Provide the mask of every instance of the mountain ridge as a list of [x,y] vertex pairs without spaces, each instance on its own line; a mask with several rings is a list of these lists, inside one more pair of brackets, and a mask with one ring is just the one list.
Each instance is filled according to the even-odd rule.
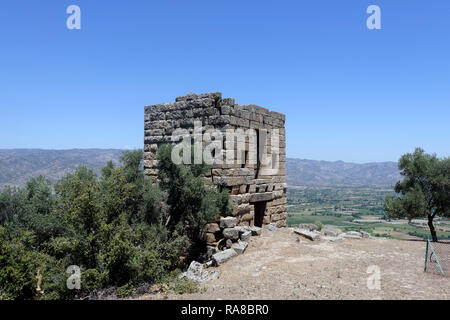
[[[120,149],[68,149],[64,150],[46,149],[0,149],[0,188],[7,185],[16,186],[24,186],[29,178],[44,175],[53,183],[69,172],[73,172],[78,167],[84,165],[92,169],[98,174],[108,160],[118,165],[120,156],[124,150]],[[345,162],[341,160],[333,161],[287,158],[286,161],[288,186],[313,186],[317,187],[336,186],[382,186],[389,187],[396,183],[400,178],[396,162],[379,162],[359,163]]]
[[340,161],[332,161],[286,158],[287,178],[287,184],[291,186],[364,186],[384,186],[389,187],[395,184],[401,177],[398,169],[397,162],[386,161],[382,162],[356,163]]
[[67,173],[72,172],[78,167],[84,165],[92,169],[98,174],[107,161],[112,161],[117,164],[123,151],[119,149],[73,149],[61,150],[39,149],[0,149],[0,187],[8,185],[19,187],[25,185],[29,178],[43,175],[53,183],[57,181]]

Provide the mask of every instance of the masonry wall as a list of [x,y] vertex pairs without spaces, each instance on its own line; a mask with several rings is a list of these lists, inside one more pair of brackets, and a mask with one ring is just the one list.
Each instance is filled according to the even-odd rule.
[[[242,105],[236,104],[233,98],[222,98],[221,93],[208,93],[199,95],[191,94],[176,98],[176,102],[145,106],[144,166],[145,174],[156,180],[157,170],[156,152],[159,146],[166,143],[175,143],[173,134],[183,129],[190,134],[194,134],[194,122],[201,123],[203,132],[209,129],[219,129],[223,134],[223,163],[214,163],[210,172],[205,175],[205,181],[212,183],[226,185],[230,190],[235,207],[232,214],[238,226],[253,226],[257,224],[265,225],[271,223],[283,228],[286,224],[286,169],[285,136],[285,115],[254,105]],[[205,232],[205,237],[209,245],[217,243],[223,236],[219,221],[206,225]],[[230,138],[226,133],[233,129],[256,133],[256,137],[250,135],[242,141],[242,138]],[[265,159],[270,163],[262,163],[257,161],[259,152],[266,152]],[[278,149],[272,149],[273,141],[278,142]],[[224,160],[234,158],[232,163]],[[261,207],[264,211],[261,218]]]

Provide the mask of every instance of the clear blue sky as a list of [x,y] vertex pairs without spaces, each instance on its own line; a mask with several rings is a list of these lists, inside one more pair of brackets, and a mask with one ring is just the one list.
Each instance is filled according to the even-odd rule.
[[[413,151],[417,145],[429,152],[444,156],[450,156],[450,1],[402,0],[301,1],[207,0],[131,0],[127,1],[79,0],[42,0],[38,1],[4,0],[0,6],[0,148],[143,148],[143,114],[145,105],[172,101],[177,96],[192,92],[198,93],[218,91],[242,104],[254,103],[287,114],[287,157],[360,162],[379,161],[396,161],[402,153]],[[66,25],[66,8],[73,3],[81,7],[81,30],[67,30]],[[382,30],[366,29],[367,7],[371,4],[380,5]]]

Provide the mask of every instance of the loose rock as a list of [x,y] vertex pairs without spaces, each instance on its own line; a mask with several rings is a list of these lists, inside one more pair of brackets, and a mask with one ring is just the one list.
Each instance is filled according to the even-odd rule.
[[250,231],[252,232],[252,236],[257,236],[261,235],[261,229],[260,227],[252,226],[254,227],[250,227]]
[[215,243],[216,242],[216,238],[215,234],[211,233],[205,233],[204,236],[204,238],[207,244],[211,245]]
[[342,231],[336,228],[326,227],[321,231],[322,234],[326,236],[337,237],[341,232]]
[[364,231],[360,231],[361,236],[364,238],[370,238],[370,233]]
[[244,241],[239,241],[239,243],[234,247],[234,251],[235,250],[237,254],[242,254],[246,249],[248,245],[248,243]]
[[220,230],[219,225],[216,223],[210,223],[206,224],[204,228],[205,232],[209,233],[213,233],[221,231]]
[[324,237],[324,239],[332,242],[342,242],[343,240],[343,238],[339,237]]
[[212,256],[215,252],[216,254],[216,247],[212,246],[207,246],[206,249],[206,254],[208,258]]
[[248,239],[252,236],[252,232],[251,231],[247,231],[245,232],[240,235],[240,239],[243,241],[248,241]]
[[249,231],[251,232],[251,230],[249,226],[236,226],[235,229],[237,229],[239,232],[240,236],[242,236],[242,234]]
[[349,233],[343,233],[339,236],[343,238],[358,239],[362,239],[362,238],[361,234],[357,233],[347,232]]
[[233,241],[237,241],[239,238],[239,230],[235,228],[225,228],[223,231],[223,235],[225,239],[229,239]]
[[315,241],[320,240],[320,236],[319,233],[312,231],[311,231],[304,229],[297,229],[297,228],[293,230],[295,233],[300,235],[310,240]]
[[234,228],[236,225],[236,221],[238,220],[234,217],[224,217],[220,219],[220,228]]
[[218,272],[216,271],[209,270],[203,271],[203,264],[199,263],[195,261],[192,261],[187,271],[181,274],[179,278],[186,278],[192,281],[201,282],[206,282],[218,278]]
[[219,252],[213,255],[212,258],[216,265],[220,265],[224,263],[232,258],[237,255],[237,252],[233,249],[226,249],[226,250]]
[[266,227],[267,230],[272,231],[276,231],[278,228],[273,224],[268,224]]

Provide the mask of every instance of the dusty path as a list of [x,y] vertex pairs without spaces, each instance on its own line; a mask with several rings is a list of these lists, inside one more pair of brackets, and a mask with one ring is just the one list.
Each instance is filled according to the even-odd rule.
[[[324,240],[312,242],[293,234],[289,228],[271,232],[265,229],[260,237],[252,237],[245,253],[217,268],[220,273],[220,278],[201,285],[202,292],[182,295],[170,294],[166,298],[173,299],[341,299],[450,299],[450,278],[423,272],[425,243],[417,241],[405,241],[375,238],[362,240],[346,239],[342,242],[335,243]],[[380,267],[381,281],[381,290],[367,288],[367,280],[370,274],[366,273],[367,268],[372,265]],[[140,299],[157,299],[162,297],[157,295],[146,295]]]

